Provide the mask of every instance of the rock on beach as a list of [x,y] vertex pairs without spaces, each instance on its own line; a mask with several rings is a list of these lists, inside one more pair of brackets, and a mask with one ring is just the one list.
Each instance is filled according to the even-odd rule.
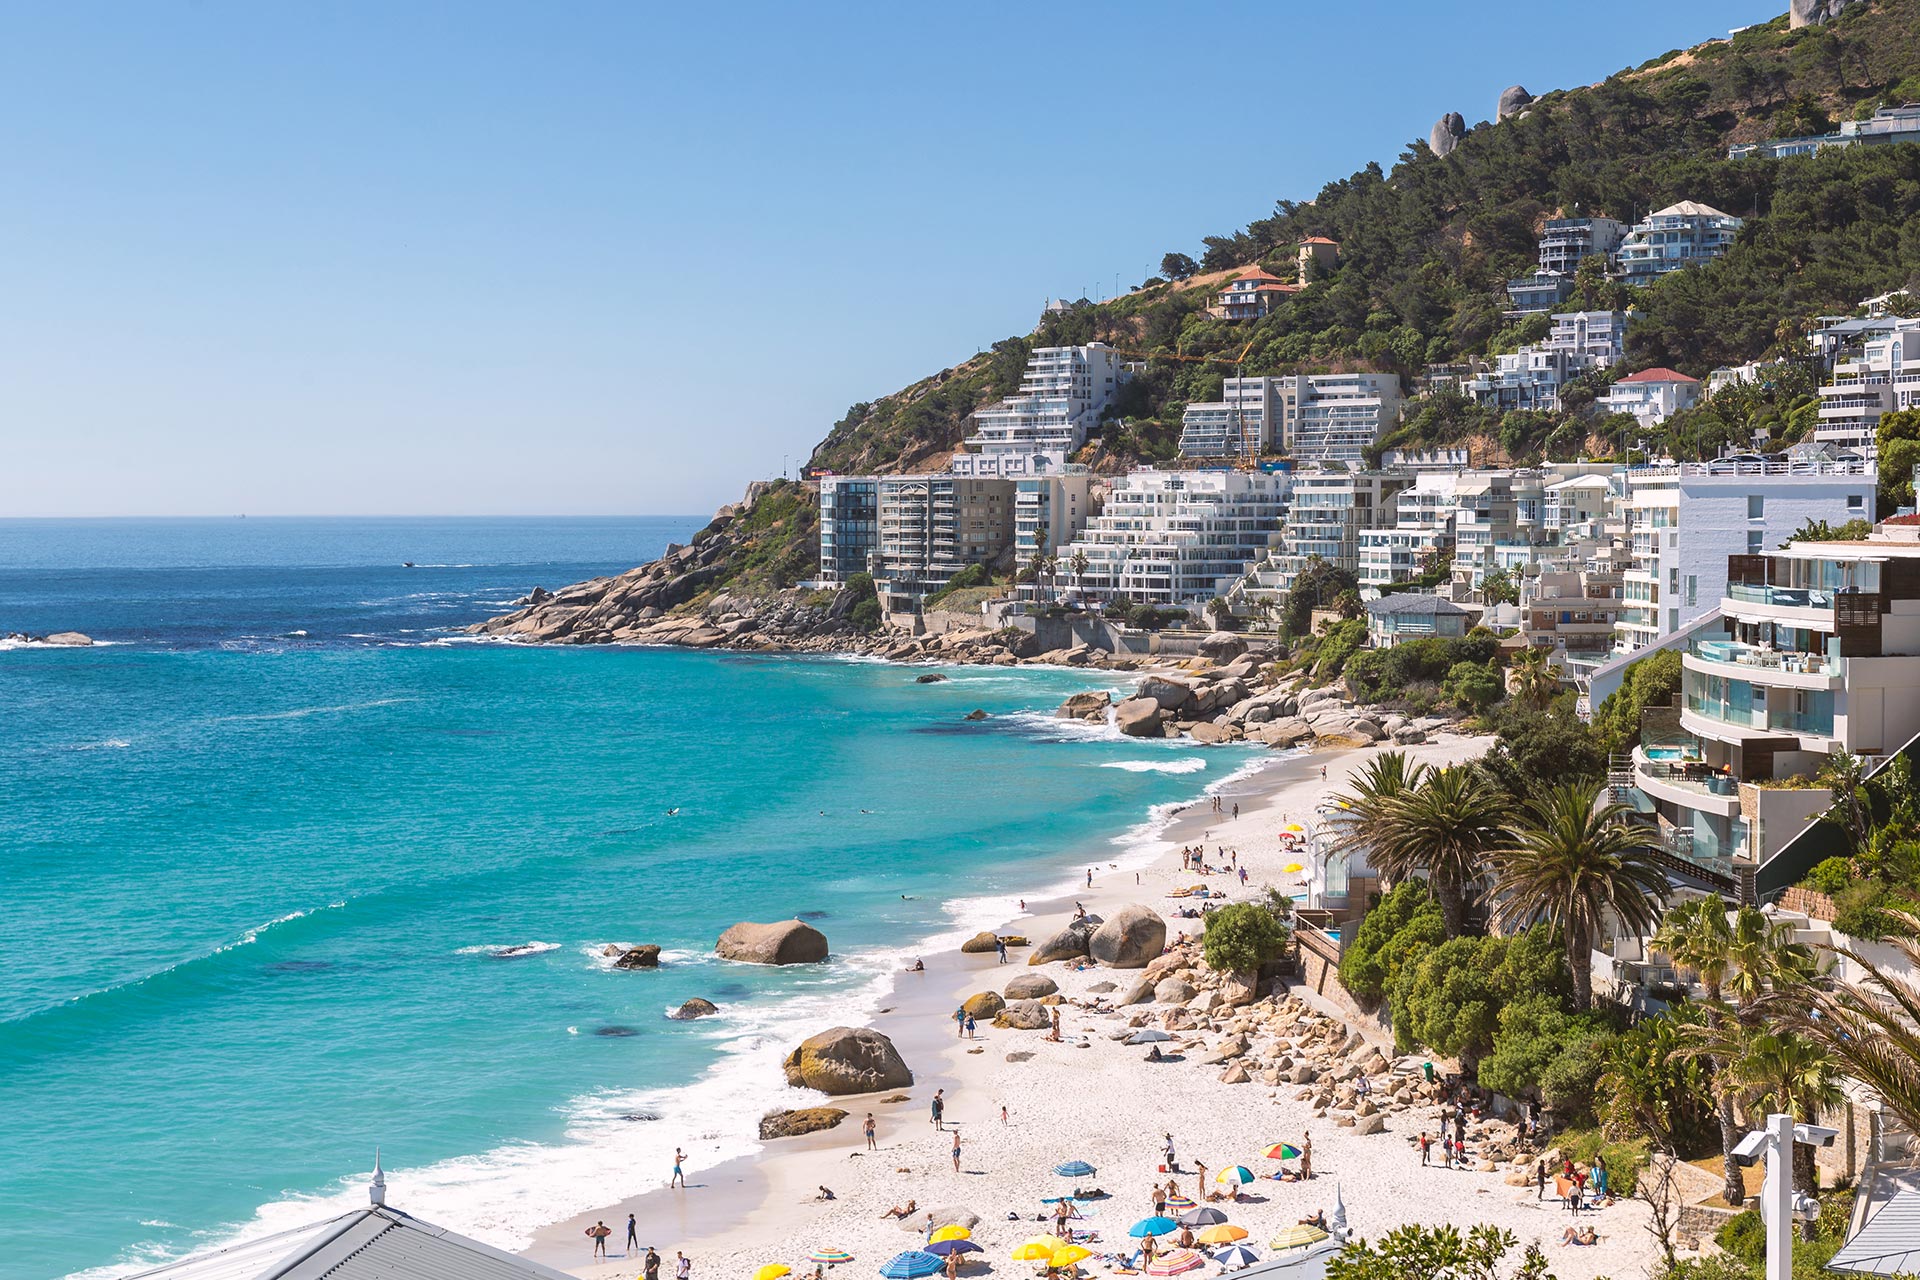
[[1167,933],[1166,924],[1158,914],[1143,905],[1133,904],[1120,908],[1091,935],[1086,949],[1092,958],[1109,967],[1127,969],[1143,968],[1163,953]]
[[835,1027],[804,1040],[782,1063],[789,1085],[810,1088],[831,1095],[857,1094],[911,1086],[915,1078],[888,1037],[872,1028]]
[[828,958],[828,941],[822,933],[801,921],[794,920],[777,923],[740,922],[726,930],[717,941],[715,950],[720,957],[747,963],[781,965],[822,962]]

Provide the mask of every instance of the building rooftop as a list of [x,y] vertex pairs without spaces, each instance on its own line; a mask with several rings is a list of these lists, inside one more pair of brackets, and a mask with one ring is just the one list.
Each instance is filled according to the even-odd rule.
[[1406,614],[1432,614],[1438,616],[1467,615],[1473,612],[1443,597],[1418,593],[1395,593],[1367,603],[1365,607],[1370,616],[1384,616]]
[[1283,283],[1282,278],[1274,275],[1258,267],[1254,267],[1240,273],[1235,278],[1235,282],[1251,280],[1269,282]]
[[1732,216],[1705,204],[1689,200],[1683,200],[1656,212],[1650,217],[1693,216],[1731,218]]
[[1618,383],[1698,383],[1696,379],[1665,367],[1658,367],[1638,372],[1619,379]]
[[1333,245],[1337,246],[1338,242],[1325,237],[1315,236],[1304,239],[1301,243],[1306,244],[1318,244]]

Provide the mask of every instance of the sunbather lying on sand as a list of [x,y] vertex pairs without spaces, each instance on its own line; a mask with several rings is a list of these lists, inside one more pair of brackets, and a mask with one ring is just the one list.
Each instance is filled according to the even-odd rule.
[[884,1218],[893,1218],[903,1220],[913,1215],[917,1209],[917,1200],[910,1199],[904,1207],[894,1206],[880,1216]]
[[1579,1230],[1569,1226],[1563,1232],[1562,1245],[1592,1246],[1597,1244],[1598,1237],[1593,1227],[1589,1226]]

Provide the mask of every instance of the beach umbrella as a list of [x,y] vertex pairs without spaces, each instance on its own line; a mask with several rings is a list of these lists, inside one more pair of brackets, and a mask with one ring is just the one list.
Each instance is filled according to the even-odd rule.
[[1056,1175],[1072,1178],[1091,1176],[1097,1172],[1094,1166],[1082,1160],[1072,1160],[1055,1166],[1053,1171]]
[[1222,1169],[1216,1176],[1216,1181],[1225,1184],[1229,1183],[1243,1185],[1247,1184],[1255,1180],[1255,1175],[1244,1166],[1237,1165]]
[[1227,1222],[1226,1215],[1216,1208],[1202,1206],[1181,1214],[1179,1221],[1182,1225],[1193,1227],[1205,1226]]
[[1048,1266],[1055,1269],[1069,1267],[1092,1256],[1092,1251],[1078,1244],[1069,1244],[1054,1252],[1048,1259]]
[[1153,1028],[1142,1028],[1130,1034],[1124,1042],[1128,1045],[1137,1045],[1174,1040],[1175,1037],[1165,1031]]
[[1222,1223],[1210,1226],[1197,1233],[1197,1238],[1201,1243],[1219,1245],[1230,1244],[1247,1238],[1248,1234],[1247,1230],[1235,1225]]
[[1029,1239],[1014,1247],[1010,1255],[1014,1261],[1043,1261],[1048,1259],[1058,1250],[1066,1246],[1066,1242],[1058,1237],[1047,1235],[1043,1235]]
[[1299,1159],[1302,1155],[1301,1149],[1286,1143],[1279,1143],[1267,1148],[1264,1153],[1268,1159],[1282,1160]]
[[1172,1211],[1181,1212],[1195,1208],[1196,1202],[1182,1195],[1176,1194],[1168,1198],[1165,1203],[1165,1208]]
[[1162,1216],[1150,1216],[1135,1223],[1129,1229],[1129,1235],[1136,1238],[1162,1235],[1175,1231],[1180,1224],[1170,1218]]
[[830,1266],[837,1265],[854,1261],[854,1255],[842,1249],[834,1248],[823,1248],[812,1253],[808,1256],[808,1260]]
[[1176,1249],[1156,1258],[1144,1268],[1146,1274],[1153,1276],[1170,1276],[1180,1274],[1204,1266],[1205,1260],[1201,1254],[1189,1249]]
[[1294,874],[1302,872],[1305,868],[1297,862],[1293,862],[1286,865],[1283,869],[1283,873]]
[[1215,1261],[1219,1262],[1229,1270],[1241,1269],[1260,1261],[1260,1256],[1251,1249],[1243,1245],[1234,1245],[1219,1250],[1212,1254]]
[[884,1280],[916,1280],[936,1274],[944,1269],[944,1260],[919,1248],[903,1252],[888,1260],[878,1271]]
[[1309,1224],[1299,1224],[1281,1230],[1269,1243],[1272,1249],[1286,1249],[1303,1247],[1328,1239],[1330,1234],[1325,1230]]
[[926,1252],[942,1258],[957,1254],[984,1252],[981,1247],[968,1239],[955,1238],[946,1240],[936,1241],[927,1246]]
[[1305,830],[1304,826],[1296,822],[1291,822],[1284,825],[1281,830],[1285,832],[1297,834],[1304,834]]
[[969,1240],[971,1234],[968,1228],[958,1224],[949,1224],[938,1228],[932,1235],[931,1242],[936,1243],[959,1240]]
[[784,1264],[766,1264],[757,1269],[754,1275],[754,1280],[777,1280],[791,1274],[791,1268]]

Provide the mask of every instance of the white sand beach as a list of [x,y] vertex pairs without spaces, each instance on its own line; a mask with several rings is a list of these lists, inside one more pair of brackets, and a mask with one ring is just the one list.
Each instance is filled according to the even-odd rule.
[[[1601,1233],[1597,1247],[1562,1247],[1566,1211],[1491,1173],[1424,1167],[1413,1144],[1420,1127],[1438,1133],[1436,1107],[1395,1113],[1383,1133],[1361,1136],[1315,1116],[1295,1085],[1226,1084],[1196,1049],[1177,1062],[1148,1063],[1145,1050],[1108,1038],[1148,1005],[1101,1015],[1073,1006],[1097,983],[1131,984],[1137,973],[1055,963],[1031,970],[1018,949],[1004,967],[991,954],[926,956],[927,973],[901,975],[894,1005],[873,1024],[892,1038],[917,1076],[903,1103],[868,1097],[830,1100],[852,1113],[836,1130],[772,1142],[750,1159],[688,1170],[689,1188],[655,1191],[541,1231],[529,1254],[591,1280],[638,1276],[641,1258],[620,1256],[628,1212],[638,1215],[641,1244],[659,1248],[669,1277],[679,1250],[693,1260],[693,1277],[745,1277],[766,1262],[808,1271],[807,1253],[830,1246],[856,1255],[839,1274],[871,1277],[891,1255],[921,1243],[928,1210],[958,1206],[980,1216],[965,1276],[1027,1274],[1032,1264],[1010,1261],[1010,1247],[1045,1230],[1043,1198],[1095,1184],[1111,1197],[1087,1206],[1075,1229],[1097,1231],[1096,1252],[1131,1252],[1128,1226],[1152,1212],[1151,1185],[1161,1181],[1163,1135],[1171,1133],[1181,1163],[1180,1192],[1197,1199],[1203,1190],[1193,1171],[1196,1159],[1213,1170],[1239,1163],[1261,1176],[1279,1171],[1263,1149],[1311,1135],[1315,1178],[1307,1182],[1255,1181],[1244,1203],[1219,1204],[1263,1257],[1274,1232],[1332,1204],[1337,1184],[1353,1231],[1370,1238],[1400,1224],[1496,1224],[1544,1247],[1561,1280],[1645,1275],[1658,1257],[1644,1206],[1627,1200],[1579,1219]],[[1278,835],[1370,759],[1369,750],[1342,750],[1283,756],[1221,793],[1235,820],[1199,801],[1170,825],[1164,850],[1142,870],[1095,866],[1093,886],[1075,898],[1097,915],[1137,901],[1167,917],[1170,943],[1199,924],[1174,918],[1167,891],[1197,878],[1179,866],[1182,843],[1237,849],[1249,883],[1224,875],[1209,878],[1236,900],[1298,885]],[[951,1013],[960,1000],[1027,972],[1044,972],[1061,986],[1063,1040],[981,1024],[973,1041],[957,1040]],[[1075,900],[1039,903],[1000,930],[1044,939],[1070,919]],[[1479,756],[1492,740],[1442,735],[1407,752],[1417,759],[1442,764]],[[614,1258],[593,1263],[584,1230],[598,1219],[614,1228]],[[927,1102],[944,1089],[946,1125],[961,1136],[960,1172],[951,1163],[952,1134],[932,1127]],[[1092,1177],[1065,1180],[1050,1170],[1068,1160],[1083,1160],[1098,1170]],[[861,1121],[870,1110],[878,1119],[878,1151],[865,1152]],[[882,1215],[911,1200],[920,1210],[905,1225]]]

